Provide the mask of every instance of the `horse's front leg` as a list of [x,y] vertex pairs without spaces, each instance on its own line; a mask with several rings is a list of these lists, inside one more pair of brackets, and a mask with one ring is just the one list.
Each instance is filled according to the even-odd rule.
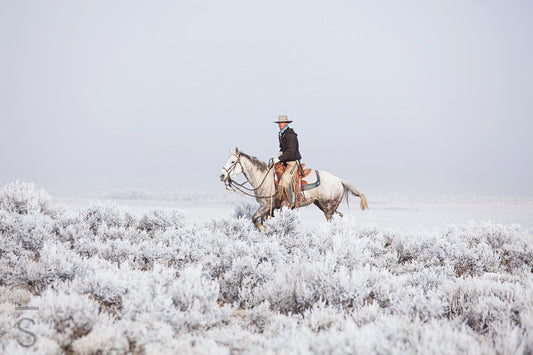
[[265,231],[265,228],[259,220],[261,218],[262,220],[268,215],[270,210],[270,206],[268,205],[261,205],[257,211],[255,213],[252,218],[253,223],[257,226],[260,231],[263,232]]

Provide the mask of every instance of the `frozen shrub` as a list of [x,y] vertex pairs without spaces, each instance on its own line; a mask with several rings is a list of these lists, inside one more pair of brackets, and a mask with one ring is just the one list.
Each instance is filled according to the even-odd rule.
[[241,306],[249,306],[247,298],[251,291],[250,289],[258,282],[261,282],[254,277],[255,269],[257,265],[257,260],[249,255],[245,256],[238,256],[232,261],[230,269],[220,278],[220,283],[222,287],[221,293],[222,299],[226,302],[240,302]]
[[272,309],[287,314],[300,314],[320,300],[322,294],[329,291],[327,271],[328,267],[323,267],[317,263],[309,264],[302,262],[289,265],[281,265],[272,276],[265,282],[257,286],[254,290],[253,294],[256,304],[265,299],[270,302]]
[[361,326],[373,322],[382,315],[383,312],[382,309],[377,302],[375,303],[371,303],[365,304],[360,308],[354,309],[350,314],[353,320],[357,326]]
[[0,240],[0,253],[12,252],[16,255],[21,255],[28,251],[33,252],[34,256],[37,257],[44,241],[48,239],[53,239],[56,237],[54,233],[54,221],[48,216],[40,214],[34,215],[25,215],[11,214],[0,210],[0,232],[3,236]]
[[54,218],[58,216],[61,212],[59,208],[52,205],[52,197],[42,189],[38,190],[33,183],[29,183],[16,181],[16,182],[5,185],[0,190],[0,210],[3,210],[7,212],[19,214],[28,214],[41,213]]
[[92,330],[93,326],[99,319],[99,307],[97,303],[86,296],[74,294],[68,294],[47,289],[37,301],[38,312],[36,314],[38,318],[37,324],[42,326],[36,330],[37,337],[47,337],[55,341],[62,349],[67,350],[74,341],[88,334]]
[[77,268],[81,262],[80,257],[70,249],[66,249],[63,244],[55,241],[45,242],[41,251],[39,260],[35,262],[29,261],[25,264],[16,266],[24,269],[25,275],[25,279],[32,285],[35,292],[40,292],[46,288],[50,283],[57,281],[65,281],[73,279]]
[[268,326],[272,322],[274,315],[270,309],[270,305],[268,301],[264,301],[264,302],[260,304],[246,312],[244,316],[241,315],[248,324],[248,328],[249,326],[255,332],[263,333]]
[[344,329],[345,317],[343,312],[333,307],[327,306],[325,302],[321,301],[314,304],[312,308],[305,311],[303,315],[304,319],[304,324],[312,330],[316,332],[327,330],[333,327],[338,330]]
[[242,218],[251,219],[259,207],[259,204],[255,201],[251,202],[248,200],[241,200],[235,207],[233,216],[236,218]]
[[122,329],[110,322],[97,323],[87,335],[75,340],[71,345],[72,353],[83,355],[100,354],[126,354],[129,350],[129,342]]
[[232,352],[212,339],[200,336],[190,335],[185,335],[175,338],[164,337],[164,335],[157,334],[158,338],[150,338],[144,345],[137,347],[143,351],[138,350],[134,353],[157,354],[203,354],[224,355],[228,355]]
[[208,328],[224,320],[227,316],[228,310],[217,303],[219,290],[218,283],[207,278],[202,272],[200,267],[187,268],[181,271],[178,278],[176,272],[158,265],[155,265],[152,271],[147,272],[135,271],[130,272],[131,278],[136,280],[123,296],[123,320],[155,319],[171,324],[176,334],[184,333],[194,330]]
[[184,226],[183,222],[184,218],[183,212],[177,210],[171,209],[163,210],[165,209],[152,209],[141,218],[138,224],[138,228],[145,231],[149,232],[158,231],[163,231],[170,228],[178,229]]
[[88,236],[84,235],[79,237],[81,238],[76,239],[72,247],[75,252],[79,255],[83,257],[89,258],[96,255],[100,252],[102,248],[102,244],[100,241],[100,239],[91,234],[92,235]]
[[[66,263],[73,263],[65,259],[68,247],[57,240],[57,236],[53,231],[55,221],[48,216],[40,214],[30,215],[23,215],[13,214],[7,216],[0,211],[0,229],[4,230],[0,239],[0,271],[2,275],[0,283],[11,284],[25,284],[31,286],[34,292],[40,292],[52,279],[72,277],[73,273],[65,268]],[[54,263],[58,263],[61,258],[65,262],[61,265],[48,265],[52,261],[49,257],[55,258]]]
[[141,314],[134,320],[121,320],[118,324],[125,332],[130,344],[131,351],[135,354],[162,354],[173,353],[178,354],[182,348],[177,345],[174,339],[176,335],[174,329],[169,323],[162,321],[158,318],[154,317],[150,314],[145,315]]
[[492,272],[496,270],[500,263],[499,256],[493,252],[490,248],[478,248],[474,249],[464,249],[454,255],[455,261],[454,268],[457,276],[478,276],[485,272]]
[[80,219],[89,225],[90,229],[95,235],[100,227],[133,227],[136,221],[132,215],[113,205],[106,205],[99,203],[93,203],[91,206],[84,210],[80,211]]
[[[42,354],[50,355],[63,353],[64,351],[54,340],[47,338],[40,337],[36,340],[33,336],[26,336],[24,337],[17,337],[7,340],[4,344],[0,345],[0,349],[2,352],[2,354],[15,354],[19,355]],[[30,345],[35,341],[35,345],[30,347],[22,347],[21,343],[25,345]]]
[[4,287],[0,296],[0,303],[10,303],[17,306],[21,306],[25,305],[30,302],[32,295],[32,291],[27,285],[23,284],[15,284],[7,287]]
[[134,283],[135,274],[129,268],[127,264],[119,268],[117,266],[108,264],[101,259],[94,258],[87,260],[87,269],[68,285],[67,289],[76,290],[77,293],[88,295],[92,299],[98,302],[101,310],[117,318],[122,317],[122,299],[129,289]]
[[[533,308],[530,303],[530,305],[527,310],[523,311],[521,315],[521,321],[524,331],[524,339],[523,343],[524,347],[524,354],[533,354]],[[531,304],[531,298],[530,301]]]
[[137,255],[139,257],[138,245],[127,240],[117,239],[114,240],[100,241],[101,248],[98,252],[98,256],[119,266],[124,263],[128,261],[133,261]]
[[56,220],[52,227],[52,232],[57,239],[62,242],[68,247],[71,248],[75,242],[81,238],[93,235],[86,223],[81,222],[78,218],[75,218],[67,216]]
[[241,238],[245,238],[257,233],[257,229],[250,219],[242,218],[237,219],[223,220],[213,220],[208,226],[209,230],[213,231],[213,232],[222,234],[229,237]]
[[135,238],[131,238],[132,233],[131,232],[135,230],[131,228],[127,228],[120,226],[110,226],[105,225],[101,226],[100,225],[97,235],[98,238],[103,241],[116,241],[131,240]]
[[504,282],[486,277],[481,278],[469,278],[452,282],[449,281],[443,285],[444,296],[449,305],[449,312],[451,317],[458,317],[474,330],[481,333],[492,333],[503,324],[514,326],[521,324],[521,315],[531,309],[531,303],[527,303],[533,295],[533,291],[515,282]]
[[296,210],[292,210],[284,208],[278,212],[277,216],[271,219],[267,220],[264,224],[266,228],[267,233],[274,235],[278,234],[284,236],[290,236],[294,234],[297,230],[301,223],[298,212]]
[[206,313],[212,311],[213,307],[218,307],[217,302],[219,291],[219,287],[218,283],[210,280],[203,276],[201,267],[191,267],[181,271],[180,276],[173,288],[172,294],[173,294],[172,300],[174,304],[180,311],[187,312],[195,311],[193,312]]
[[420,287],[408,287],[404,286],[394,292],[392,292],[393,296],[390,301],[390,309],[392,314],[403,314],[408,316],[414,320],[428,321],[434,319],[440,319],[446,312],[448,304],[442,298],[442,294],[436,290],[432,290],[425,292],[420,292]]
[[505,243],[499,251],[501,266],[507,271],[505,272],[514,273],[520,272],[521,269],[527,272],[533,273],[533,243],[528,243],[523,240],[519,240],[512,243]]

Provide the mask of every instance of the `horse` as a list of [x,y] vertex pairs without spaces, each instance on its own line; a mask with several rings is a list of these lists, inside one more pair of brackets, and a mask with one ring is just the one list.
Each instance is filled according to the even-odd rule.
[[[243,173],[246,179],[254,188],[248,189],[256,199],[260,206],[253,216],[252,221],[260,231],[264,231],[265,229],[262,223],[269,217],[273,217],[273,211],[281,208],[281,202],[275,196],[276,192],[273,168],[273,164],[269,165],[253,156],[240,152],[237,147],[233,152],[230,148],[230,155],[219,176],[220,180],[228,186],[232,185],[232,180],[238,175]],[[364,210],[369,208],[367,202],[365,195],[361,193],[349,182],[326,171],[319,170],[320,184],[316,187],[305,191],[299,202],[298,207],[302,207],[314,203],[324,214],[327,221],[330,221],[335,213],[342,215],[337,209],[344,196],[348,202],[348,192],[360,198],[360,208]],[[243,185],[237,185],[237,191]]]

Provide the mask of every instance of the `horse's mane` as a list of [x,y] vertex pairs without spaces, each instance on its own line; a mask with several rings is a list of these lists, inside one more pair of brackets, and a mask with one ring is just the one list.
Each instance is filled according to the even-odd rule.
[[267,164],[264,162],[255,157],[242,152],[240,152],[241,156],[243,156],[249,160],[254,166],[262,170],[266,170],[267,168]]

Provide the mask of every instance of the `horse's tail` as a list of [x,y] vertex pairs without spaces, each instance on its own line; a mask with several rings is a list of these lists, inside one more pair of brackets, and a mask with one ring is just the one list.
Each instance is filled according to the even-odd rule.
[[352,184],[345,180],[341,180],[344,190],[344,195],[348,205],[349,201],[348,197],[350,195],[347,193],[350,193],[361,198],[360,205],[361,210],[369,209],[369,207],[365,195],[359,192]]

